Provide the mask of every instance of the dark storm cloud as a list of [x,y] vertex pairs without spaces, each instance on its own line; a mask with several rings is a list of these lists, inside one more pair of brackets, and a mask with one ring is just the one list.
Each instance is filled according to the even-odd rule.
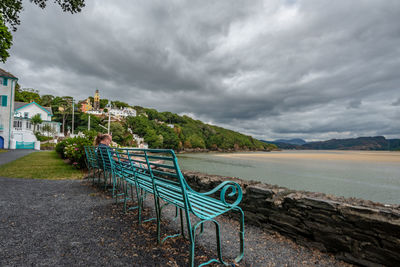
[[396,23],[400,9],[400,2],[396,0],[388,1],[221,1],[214,2],[200,1],[119,1],[89,1],[81,14],[70,15],[61,12],[58,7],[50,5],[46,10],[41,10],[27,1],[22,16],[22,24],[15,35],[12,57],[4,67],[19,77],[23,87],[34,87],[44,93],[71,95],[83,99],[99,88],[103,97],[120,100],[133,104],[184,114],[264,139],[295,137],[319,139],[375,135],[399,136],[400,68],[400,24]]

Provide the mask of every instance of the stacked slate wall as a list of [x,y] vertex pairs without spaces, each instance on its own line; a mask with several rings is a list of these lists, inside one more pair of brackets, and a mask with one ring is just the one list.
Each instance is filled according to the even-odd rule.
[[244,194],[241,206],[245,213],[246,223],[277,231],[293,239],[298,243],[333,253],[341,260],[366,266],[400,266],[400,206],[386,205],[355,199],[347,199],[323,194],[291,190],[284,188],[265,184],[253,181],[244,181],[234,178],[225,178],[221,176],[206,175],[195,172],[184,172],[185,177],[192,188],[200,192],[209,191],[225,180],[235,181],[241,185]]

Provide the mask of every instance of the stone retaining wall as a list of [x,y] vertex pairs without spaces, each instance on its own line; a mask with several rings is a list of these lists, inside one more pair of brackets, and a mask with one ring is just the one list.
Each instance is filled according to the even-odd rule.
[[244,193],[241,206],[245,213],[246,222],[279,232],[293,239],[299,243],[333,253],[339,258],[348,262],[368,266],[400,266],[400,206],[386,205],[358,199],[348,199],[317,193],[289,190],[290,189],[265,184],[253,181],[244,181],[234,178],[225,178],[221,176],[207,175],[194,172],[184,172],[185,177],[192,188],[201,192],[209,191],[224,180],[231,180],[240,184]]

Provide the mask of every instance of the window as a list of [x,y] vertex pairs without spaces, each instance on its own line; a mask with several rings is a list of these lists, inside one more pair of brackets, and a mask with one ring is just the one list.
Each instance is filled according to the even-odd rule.
[[28,121],[26,121],[26,129],[31,129],[31,123]]
[[24,118],[28,118],[29,113],[28,112],[24,112]]
[[13,122],[14,127],[17,128],[21,128],[22,126],[22,121],[17,120]]
[[3,85],[6,86],[8,85],[8,78],[3,78]]
[[1,98],[1,106],[6,107],[7,107],[7,95],[2,95]]

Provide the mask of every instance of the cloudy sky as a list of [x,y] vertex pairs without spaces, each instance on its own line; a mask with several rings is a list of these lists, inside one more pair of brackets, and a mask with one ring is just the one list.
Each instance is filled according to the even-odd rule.
[[151,108],[183,114],[260,138],[270,140],[278,138],[303,138],[307,140],[383,135],[390,138],[400,138],[400,0],[394,0],[347,0],[263,1],[249,0],[187,1],[128,1],[116,0],[110,1],[88,0],[81,14],[62,13],[59,7],[50,2],[44,11],[26,0],[21,15],[21,24],[14,36],[14,45],[7,63],[0,66],[17,76],[22,87],[38,89],[41,94],[68,95],[81,99],[93,94],[99,88],[102,97]]

